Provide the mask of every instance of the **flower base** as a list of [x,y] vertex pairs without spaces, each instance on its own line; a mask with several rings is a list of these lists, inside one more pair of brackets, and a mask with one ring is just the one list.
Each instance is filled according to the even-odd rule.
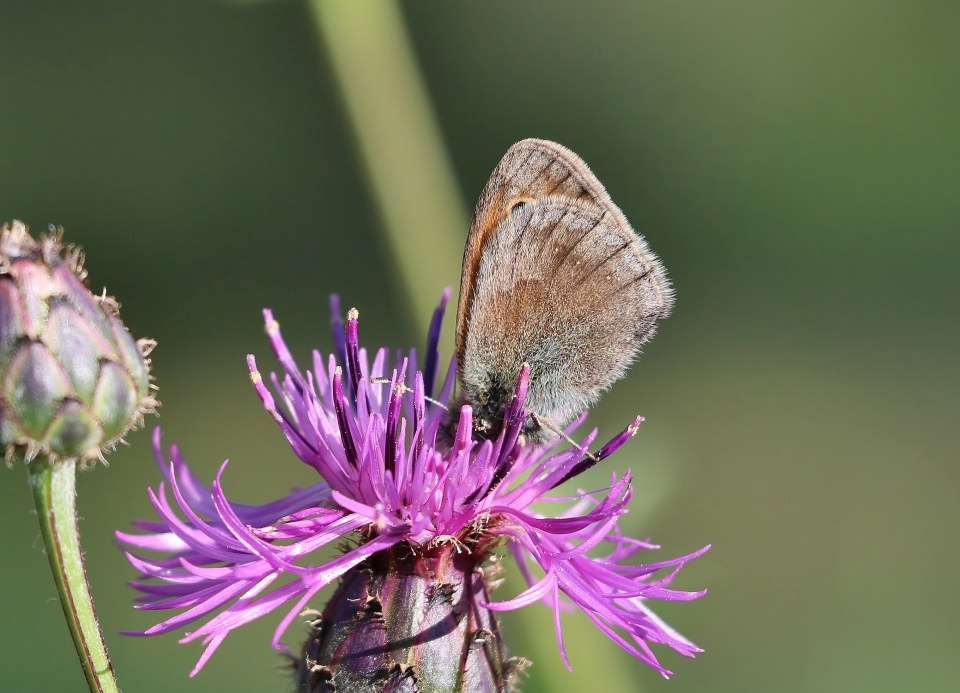
[[315,693],[350,692],[362,693],[401,692],[408,693],[496,693],[510,690],[510,683],[526,661],[506,658],[495,613],[479,605],[488,601],[487,590],[500,567],[494,562],[481,563],[488,553],[474,551],[452,538],[447,542],[432,541],[428,547],[414,547],[406,543],[371,556],[367,561],[346,574],[321,615],[314,622],[296,671],[299,690]]

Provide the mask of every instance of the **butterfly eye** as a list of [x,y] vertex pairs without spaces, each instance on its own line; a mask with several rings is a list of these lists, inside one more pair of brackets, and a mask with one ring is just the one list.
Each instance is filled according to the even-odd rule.
[[523,210],[527,205],[529,201],[523,200],[519,200],[513,204],[510,210],[511,214],[515,214]]

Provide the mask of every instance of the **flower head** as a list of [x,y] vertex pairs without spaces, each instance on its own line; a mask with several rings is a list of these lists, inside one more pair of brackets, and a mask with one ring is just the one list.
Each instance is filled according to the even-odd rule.
[[[470,592],[471,607],[481,611],[474,634],[496,631],[492,614],[542,601],[554,611],[557,641],[565,664],[560,612],[571,604],[583,610],[602,632],[628,652],[668,676],[649,645],[666,645],[689,657],[701,650],[662,622],[648,607],[649,600],[691,600],[705,593],[673,590],[669,585],[682,566],[709,547],[671,560],[636,564],[633,558],[656,545],[624,536],[617,527],[632,495],[630,475],[612,475],[610,485],[599,493],[556,494],[557,487],[615,452],[636,432],[640,417],[593,455],[583,455],[597,435],[592,431],[577,448],[532,447],[522,439],[529,371],[523,369],[499,435],[491,440],[474,440],[471,407],[463,405],[452,441],[442,435],[446,413],[442,404],[451,401],[456,369],[453,363],[439,384],[437,340],[448,291],[433,318],[422,371],[413,350],[391,362],[383,348],[371,357],[359,345],[357,312],[351,309],[344,326],[334,299],[335,354],[313,353],[312,369],[301,371],[288,350],[270,311],[265,311],[267,334],[283,371],[263,378],[252,355],[248,360],[253,386],[299,459],[319,473],[318,483],[260,507],[230,503],[223,488],[224,463],[210,489],[197,481],[174,446],[166,463],[156,435],[157,454],[166,481],[149,494],[161,521],[137,524],[146,534],[117,533],[131,562],[146,577],[133,585],[143,593],[141,609],[184,610],[142,633],[152,635],[200,623],[183,641],[201,640],[207,646],[193,673],[199,670],[232,630],[273,611],[285,610],[272,641],[280,649],[282,636],[319,590],[340,578],[351,585],[357,572],[398,565],[404,556],[471,556],[461,572],[466,582],[480,574],[484,584]],[[503,545],[516,559],[529,587],[505,601],[491,601],[489,559]],[[317,559],[319,550],[348,538],[353,542],[335,559]],[[162,552],[164,558],[150,558],[143,552]],[[377,596],[387,589],[381,580]]]
[[105,294],[94,296],[84,283],[83,254],[75,247],[61,245],[61,231],[35,240],[21,221],[0,226],[0,451],[10,463],[17,457],[29,462],[38,456],[51,460],[68,459],[84,462],[100,459],[121,441],[130,429],[141,424],[144,414],[157,408],[150,381],[148,356],[155,344],[152,340],[135,341],[119,319],[117,302]]

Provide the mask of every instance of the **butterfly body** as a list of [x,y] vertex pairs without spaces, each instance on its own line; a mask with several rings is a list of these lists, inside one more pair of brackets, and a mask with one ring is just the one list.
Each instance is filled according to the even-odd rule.
[[673,305],[672,292],[660,261],[631,226],[583,161],[567,148],[545,140],[524,140],[514,145],[501,160],[481,194],[466,243],[457,320],[456,349],[461,400],[474,408],[475,433],[482,438],[497,436],[523,364],[530,366],[530,384],[525,407],[536,415],[525,424],[526,439],[539,444],[552,437],[539,423],[544,420],[559,428],[596,402],[601,393],[625,374],[627,368]]

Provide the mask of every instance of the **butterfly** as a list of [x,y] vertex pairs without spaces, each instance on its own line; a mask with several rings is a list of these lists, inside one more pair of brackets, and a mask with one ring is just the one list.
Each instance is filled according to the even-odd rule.
[[466,241],[456,322],[456,351],[460,397],[448,420],[456,423],[462,405],[473,407],[474,436],[481,438],[497,437],[524,363],[530,367],[529,386],[525,407],[531,414],[521,431],[531,444],[543,444],[598,400],[599,396],[622,376],[674,304],[673,290],[661,262],[631,225],[585,162],[568,148],[550,141],[529,138],[513,145],[497,165],[480,195]]

